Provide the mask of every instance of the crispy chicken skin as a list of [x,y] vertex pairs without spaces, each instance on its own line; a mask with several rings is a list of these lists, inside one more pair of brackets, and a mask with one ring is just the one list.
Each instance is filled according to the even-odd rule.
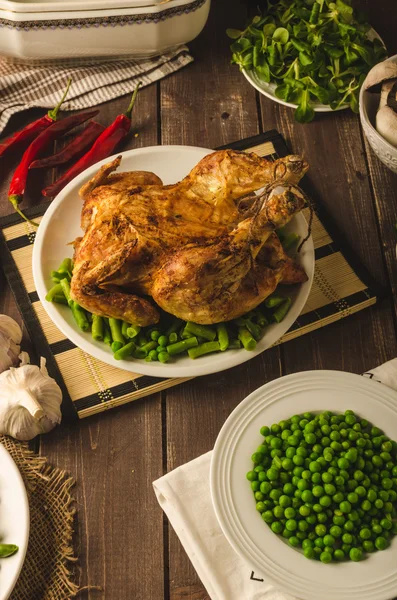
[[[119,318],[143,326],[156,323],[159,318],[158,306],[180,318],[206,324],[233,319],[254,308],[273,292],[278,283],[295,283],[306,280],[306,274],[285,255],[274,231],[285,224],[303,207],[304,199],[296,185],[308,168],[307,162],[297,156],[289,156],[273,162],[253,154],[225,150],[212,153],[200,161],[187,177],[177,184],[164,186],[155,174],[146,172],[112,173],[120,164],[120,157],[103,167],[79,192],[84,201],[81,224],[85,235],[75,241],[74,271],[71,286],[72,297],[85,308],[96,314]],[[252,192],[265,187],[265,192],[255,197],[249,196]]]

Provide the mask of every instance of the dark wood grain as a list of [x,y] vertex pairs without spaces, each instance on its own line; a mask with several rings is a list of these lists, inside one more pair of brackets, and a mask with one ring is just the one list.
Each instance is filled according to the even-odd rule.
[[81,568],[81,585],[103,586],[103,592],[86,592],[83,597],[91,600],[163,600],[163,516],[153,493],[152,482],[162,475],[161,406],[159,396],[147,398],[83,421],[77,425],[62,426],[52,435],[44,436],[41,441],[41,452],[51,463],[69,472],[78,481],[74,493],[77,503],[77,516],[78,530],[76,551]]

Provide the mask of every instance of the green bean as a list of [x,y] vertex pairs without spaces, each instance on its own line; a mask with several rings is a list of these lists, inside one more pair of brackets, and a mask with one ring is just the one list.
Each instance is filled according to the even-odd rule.
[[220,349],[222,351],[224,351],[228,349],[229,345],[229,334],[226,325],[223,323],[221,323],[217,325],[217,335],[219,343]]
[[188,354],[191,359],[194,359],[205,354],[215,352],[220,350],[220,346],[219,342],[215,341],[208,341],[196,347],[191,348],[188,350]]
[[259,326],[263,328],[267,326],[269,323],[269,322],[265,315],[258,309],[255,311],[256,315],[256,320]]
[[168,335],[168,336],[172,333],[173,333],[177,332],[180,327],[183,323],[183,321],[182,320],[175,317],[172,321],[167,330],[166,331],[166,335]]
[[103,317],[97,315],[93,315],[92,326],[92,336],[94,340],[99,341],[103,341],[104,337]]
[[209,341],[215,340],[216,336],[216,331],[211,327],[205,325],[201,325],[188,321],[184,329],[195,336],[199,336]]
[[151,341],[146,344],[140,347],[140,350],[144,351],[147,354],[151,351],[156,349],[157,345],[157,342],[155,341]]
[[0,544],[0,558],[4,558],[9,557],[16,553],[19,549],[20,548],[16,545],[12,544]]
[[256,347],[256,342],[247,328],[243,327],[239,327],[238,336],[238,338],[241,342],[246,350],[253,351]]
[[165,351],[158,353],[158,360],[163,363],[165,363],[169,361],[170,357],[169,353]]
[[60,282],[61,279],[66,278],[70,281],[71,279],[71,274],[67,272],[53,271],[51,271],[51,278],[52,278],[54,282]]
[[137,337],[141,330],[141,327],[138,325],[130,324],[127,330],[127,334],[128,338],[132,338],[133,340],[136,336]]
[[91,312],[87,311],[85,311],[87,318],[90,324],[92,324],[93,320],[93,316]]
[[52,302],[65,305],[68,306],[68,303],[64,295],[62,294],[57,294],[53,297]]
[[175,332],[171,332],[168,337],[169,339],[170,344],[174,343],[178,341],[178,334]]
[[280,323],[285,317],[289,310],[291,306],[292,302],[291,298],[288,298],[274,311],[273,315],[273,319],[278,323]]
[[282,244],[284,251],[287,252],[289,251],[297,245],[300,239],[299,235],[295,233],[289,233],[283,241]]
[[249,319],[245,319],[245,326],[257,342],[262,336],[262,331],[260,326],[255,324]]
[[188,339],[192,337],[194,337],[195,336],[187,331],[186,332],[186,327],[182,330],[180,338],[181,337],[183,339]]
[[[69,303],[72,313],[77,324],[79,328],[83,331],[88,331],[90,327],[85,310],[81,307],[78,303],[71,300],[71,304]],[[65,279],[61,281],[66,281]]]
[[131,341],[130,341],[115,352],[114,353],[114,358],[117,360],[123,360],[125,359],[133,353],[136,348],[135,342]]
[[136,348],[133,353],[133,357],[138,359],[142,359],[146,358],[146,352],[144,351],[142,351],[141,347],[136,347]]
[[62,262],[57,270],[58,272],[63,273],[68,272],[71,274],[73,270],[73,263],[71,258],[65,258]]
[[72,308],[73,302],[71,295],[70,285],[69,281],[65,278],[60,281],[61,288],[70,307],[71,308]]
[[281,242],[285,239],[286,235],[286,226],[284,226],[276,230],[276,233],[278,237]]
[[285,297],[274,294],[273,294],[267,298],[264,303],[267,309],[268,308],[274,308],[280,305],[284,302],[286,298]]
[[122,321],[121,331],[124,338],[126,339],[130,336],[128,336],[129,323]]
[[104,343],[105,343],[110,346],[112,345],[112,338],[109,325],[108,323],[108,319],[107,318],[103,318],[103,327],[104,331],[103,338]]
[[118,341],[113,341],[111,344],[111,348],[113,352],[114,353],[115,353],[122,348],[124,344],[122,342]]
[[233,322],[236,325],[240,327],[245,327],[245,319],[242,317],[241,317],[234,319]]
[[136,344],[139,348],[140,347],[148,343],[149,340],[144,330],[143,331],[142,328],[137,337]]
[[159,330],[153,330],[152,332],[151,330],[150,336],[151,340],[156,341],[160,338],[162,334],[161,333]]
[[241,344],[240,340],[236,339],[232,339],[229,341],[229,345],[228,349],[239,349],[241,348]]
[[[193,337],[167,346],[167,351],[170,356],[181,353],[189,349],[190,348],[198,346],[198,342],[196,337]],[[160,359],[160,354],[159,356],[159,361]]]
[[125,340],[122,334],[121,327],[121,321],[117,319],[113,318],[109,318],[109,325],[111,332],[113,341],[121,343],[121,347],[125,345]]
[[63,289],[60,283],[59,283],[55,285],[47,292],[47,294],[45,298],[47,301],[52,302],[55,295],[63,295]]

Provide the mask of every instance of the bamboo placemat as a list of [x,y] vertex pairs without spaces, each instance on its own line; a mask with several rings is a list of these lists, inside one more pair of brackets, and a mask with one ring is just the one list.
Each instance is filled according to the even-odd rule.
[[[46,357],[48,370],[62,387],[64,400],[62,407],[65,418],[83,418],[137,399],[181,383],[187,379],[159,378],[134,374],[106,364],[90,356],[78,348],[63,335],[52,322],[40,302],[34,287],[31,262],[35,230],[17,215],[11,215],[0,219],[0,248],[4,270],[30,335],[38,354]],[[315,270],[313,286],[307,302],[299,318],[278,343],[283,343],[353,314],[376,303],[384,293],[350,249],[341,239],[331,217],[316,198],[316,213],[314,217],[312,231],[315,250]],[[235,149],[255,152],[261,156],[276,158],[290,153],[279,132],[274,130],[227,146]],[[25,212],[39,222],[49,203],[46,203]]]

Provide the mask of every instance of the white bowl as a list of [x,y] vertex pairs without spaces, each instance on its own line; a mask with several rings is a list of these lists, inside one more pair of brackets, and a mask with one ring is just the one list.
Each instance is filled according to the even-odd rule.
[[[46,301],[44,296],[53,284],[50,277],[51,270],[56,269],[64,258],[72,255],[72,248],[66,244],[81,235],[80,218],[82,204],[78,192],[80,186],[96,173],[101,164],[111,161],[114,157],[110,157],[89,168],[67,185],[54,200],[46,212],[39,226],[33,248],[32,268],[36,290],[44,308],[59,330],[77,346],[89,354],[110,365],[135,373],[157,377],[193,377],[221,371],[243,363],[264,351],[280,339],[298,317],[305,304],[311,288],[314,270],[314,250],[312,237],[306,242],[299,255],[299,260],[308,276],[308,281],[298,286],[292,286],[290,293],[294,303],[282,323],[269,325],[254,351],[238,350],[230,350],[212,355],[205,355],[195,360],[185,357],[166,364],[134,359],[116,361],[109,347],[103,343],[93,340],[90,333],[80,331],[75,323],[70,310],[66,307]],[[121,171],[141,170],[155,172],[167,184],[175,183],[185,177],[196,164],[212,150],[185,146],[157,146],[133,150],[122,153]],[[303,238],[307,233],[307,223],[303,215],[299,212],[288,225],[288,231],[294,231]]]
[[145,58],[161,54],[194,39],[202,30],[207,20],[211,0],[111,0],[107,3],[102,0],[90,0],[82,6],[81,0],[64,0],[59,3],[46,1],[30,3],[10,2],[6,0],[0,0],[0,54],[12,60],[41,62],[69,60],[79,60],[91,58],[105,59],[122,57],[129,58]]
[[[375,127],[375,120],[380,98],[380,94],[369,92],[365,90],[365,81],[360,92],[359,102],[360,118],[364,133],[370,146],[379,159],[393,172],[397,173],[397,148],[384,139],[378,132]],[[397,63],[397,54],[387,59]]]

